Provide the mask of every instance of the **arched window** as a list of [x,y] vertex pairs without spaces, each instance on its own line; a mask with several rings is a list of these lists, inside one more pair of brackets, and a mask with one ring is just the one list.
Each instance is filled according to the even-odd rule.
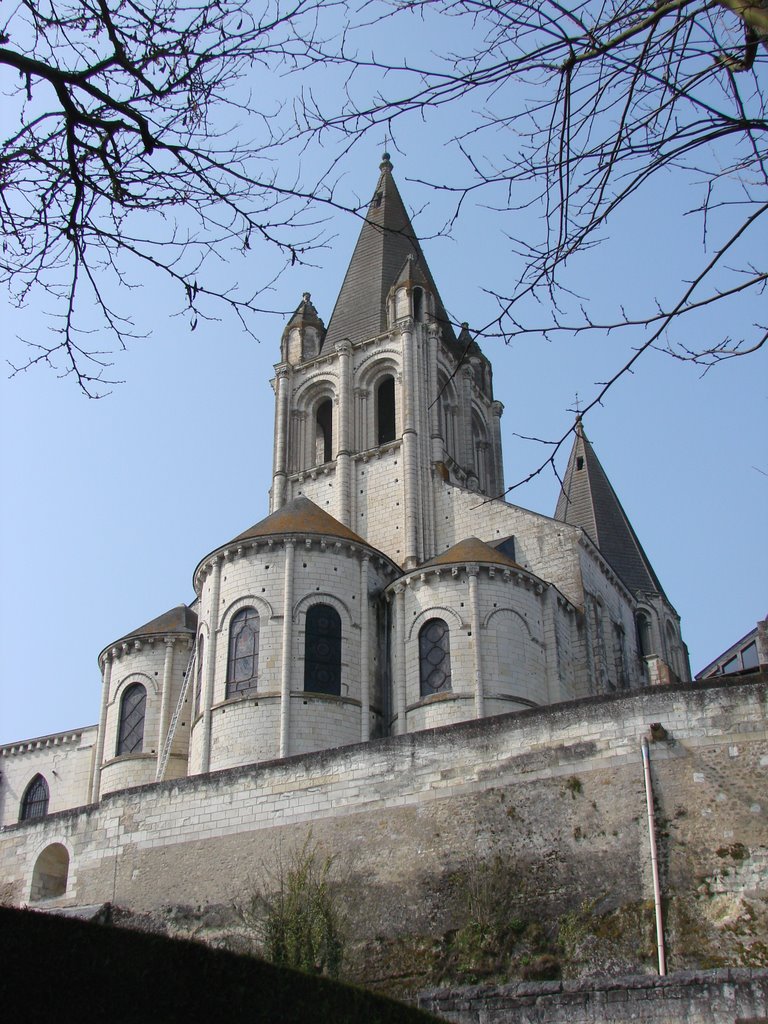
[[667,621],[666,625],[667,657],[669,666],[678,677],[680,676],[680,669],[678,661],[678,656],[677,634],[675,628],[671,622]]
[[194,702],[194,710],[195,716],[199,715],[202,691],[204,652],[204,637],[201,633],[198,638],[197,653],[197,660],[195,681]]
[[414,320],[419,321],[423,321],[424,317],[424,294],[421,288],[417,287],[413,289],[413,312]]
[[304,690],[309,691],[337,695],[341,694],[341,620],[339,614],[332,606],[317,603],[309,608],[306,618],[305,647]]
[[43,817],[48,813],[49,791],[46,781],[42,775],[36,774],[28,785],[25,791],[21,802],[19,818],[20,821],[29,820]]
[[331,399],[326,399],[318,406],[316,414],[316,460],[319,465],[333,460],[332,413],[332,403]]
[[239,611],[233,618],[230,624],[226,692],[228,698],[257,690],[260,621],[256,608],[248,607]]
[[377,411],[377,444],[381,445],[394,440],[396,435],[395,418],[395,384],[393,376],[388,375],[379,384],[376,391]]
[[652,652],[650,623],[647,615],[643,612],[639,612],[636,616],[636,625],[638,653],[641,658],[649,656]]
[[143,741],[146,707],[146,690],[142,684],[134,683],[126,688],[121,701],[116,755],[121,755],[141,752],[143,748]]
[[444,620],[437,618],[427,621],[419,631],[419,657],[420,695],[424,697],[439,692],[451,691],[451,674],[449,628]]
[[69,854],[66,848],[60,843],[54,843],[45,848],[36,861],[33,873],[30,897],[33,901],[61,896],[65,893],[68,879],[69,859]]

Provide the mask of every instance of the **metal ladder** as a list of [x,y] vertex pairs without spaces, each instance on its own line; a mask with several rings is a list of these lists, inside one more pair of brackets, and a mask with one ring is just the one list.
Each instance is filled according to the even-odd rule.
[[197,641],[195,640],[182,684],[178,700],[163,744],[156,774],[156,781],[162,781],[165,775],[176,731],[193,675],[197,656]]

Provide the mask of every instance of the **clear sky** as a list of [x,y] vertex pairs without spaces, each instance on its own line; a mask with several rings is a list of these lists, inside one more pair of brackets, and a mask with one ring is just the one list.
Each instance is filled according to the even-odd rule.
[[[285,319],[264,317],[256,343],[227,319],[189,330],[162,281],[153,280],[129,299],[155,330],[116,359],[116,374],[125,381],[101,401],[87,401],[72,384],[41,368],[0,382],[1,458],[0,743],[95,723],[101,694],[97,655],[103,647],[169,608],[192,599],[191,573],[202,556],[266,515],[272,451],[273,397],[269,384]],[[768,352],[719,365],[705,376],[659,352],[648,352],[584,423],[589,437],[681,621],[694,673],[766,615],[768,467]],[[455,154],[445,146],[444,115],[433,122],[403,125],[390,147],[395,176],[449,314],[474,326],[491,319],[495,305],[485,290],[510,288],[520,267],[494,211],[469,205],[449,237],[436,237],[448,216],[445,200],[417,181],[459,173]],[[493,363],[495,396],[505,404],[503,424],[507,483],[525,475],[541,461],[541,446],[515,436],[558,437],[572,421],[576,394],[583,405],[627,356],[626,341],[616,336],[549,342],[534,337],[507,347],[497,341],[482,345]],[[656,180],[606,232],[606,242],[573,268],[572,287],[604,309],[619,301],[640,304],[680,276],[691,251],[700,251],[701,228],[680,217],[682,184],[669,177]],[[307,290],[327,324],[360,224],[340,214],[327,223],[334,240],[314,257],[315,267],[296,267],[282,275],[271,298],[277,308],[291,310]],[[344,194],[369,197],[377,178],[381,147],[371,138],[334,166]],[[21,357],[17,334],[30,338],[47,328],[39,306],[17,313],[2,299],[2,342],[9,359]],[[547,473],[508,497],[517,504],[552,515],[557,499],[557,481]],[[235,281],[267,277],[272,254],[255,249],[222,268]],[[516,216],[515,233],[533,235],[542,229],[536,210]],[[309,151],[302,159],[332,166],[334,151]],[[726,310],[719,326],[714,315],[691,330],[728,329]]]

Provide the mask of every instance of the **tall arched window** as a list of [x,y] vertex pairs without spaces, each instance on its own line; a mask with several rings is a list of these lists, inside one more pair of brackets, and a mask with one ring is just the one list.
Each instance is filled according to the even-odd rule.
[[196,717],[199,714],[201,701],[203,674],[204,650],[204,637],[201,633],[198,638],[197,650],[194,698],[194,711]]
[[143,748],[143,741],[146,707],[146,689],[141,683],[134,683],[126,688],[121,701],[116,755],[121,755],[141,752]]
[[226,697],[230,698],[239,694],[256,691],[258,674],[259,642],[260,622],[258,613],[254,607],[247,607],[239,611],[233,618],[230,625],[226,690]]
[[415,287],[412,294],[413,300],[413,316],[415,321],[421,322],[424,318],[424,294],[421,288]]
[[424,624],[419,633],[419,659],[420,695],[424,697],[439,692],[451,691],[451,674],[449,628],[445,621],[435,617]]
[[636,625],[638,653],[641,658],[649,656],[652,652],[652,648],[650,622],[647,615],[643,612],[639,612],[636,616]]
[[308,691],[337,695],[341,694],[341,620],[337,611],[331,605],[317,604],[310,607],[306,615],[304,689]]
[[316,414],[316,458],[318,465],[333,460],[332,413],[332,403],[331,399],[326,399],[318,406]]
[[384,378],[378,385],[376,392],[377,438],[377,444],[382,445],[395,439],[395,385],[394,378],[390,375]]
[[19,818],[20,821],[29,820],[43,817],[48,813],[49,791],[46,781],[42,775],[38,774],[33,777],[25,791],[21,802]]

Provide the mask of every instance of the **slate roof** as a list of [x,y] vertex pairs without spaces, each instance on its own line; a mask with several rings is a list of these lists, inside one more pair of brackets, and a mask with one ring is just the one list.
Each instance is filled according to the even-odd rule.
[[454,545],[441,554],[423,564],[419,568],[431,566],[448,565],[459,563],[476,562],[496,564],[529,572],[516,562],[509,558],[497,549],[475,537],[471,537],[463,540]]
[[435,297],[436,316],[443,327],[443,335],[449,345],[456,345],[454,333],[394,180],[389,155],[385,153],[380,168],[380,175],[328,326],[323,348],[331,348],[345,337],[354,343],[375,337],[388,331],[386,301],[390,289],[404,270],[408,257],[413,256],[417,262],[418,276],[422,276]]
[[585,434],[579,418],[576,427],[576,434],[555,513],[555,519],[583,529],[626,586],[633,592],[653,592],[666,596],[656,575],[603,468]]
[[234,538],[228,543],[234,543],[245,540],[275,535],[296,534],[315,534],[334,537],[363,544],[368,547],[372,546],[361,537],[306,497],[300,496],[287,503],[279,509]]

